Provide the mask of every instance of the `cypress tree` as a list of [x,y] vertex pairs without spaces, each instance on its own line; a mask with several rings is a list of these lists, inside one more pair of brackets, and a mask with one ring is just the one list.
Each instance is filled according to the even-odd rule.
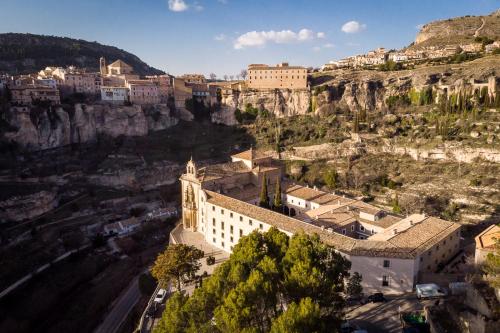
[[264,175],[262,179],[262,182],[260,195],[259,206],[261,207],[268,208],[269,206],[269,200],[267,188],[267,179],[265,175]]
[[277,211],[282,212],[283,207],[282,207],[281,188],[281,184],[280,179],[278,176],[276,182],[276,187],[275,192],[273,206],[274,204],[274,209]]

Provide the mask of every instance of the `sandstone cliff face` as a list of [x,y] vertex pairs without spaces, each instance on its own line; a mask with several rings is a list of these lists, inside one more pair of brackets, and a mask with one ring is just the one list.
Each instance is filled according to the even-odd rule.
[[113,137],[123,136],[142,136],[147,135],[149,131],[161,130],[175,125],[178,120],[170,115],[170,111],[166,106],[160,105],[144,109],[139,106],[117,106],[97,104],[93,105],[76,104],[74,110],[68,111],[60,107],[43,111],[26,108],[12,107],[4,118],[10,127],[8,131],[3,133],[4,140],[16,143],[25,148],[33,151],[54,148],[74,143],[85,143],[95,141],[99,135],[105,135]]

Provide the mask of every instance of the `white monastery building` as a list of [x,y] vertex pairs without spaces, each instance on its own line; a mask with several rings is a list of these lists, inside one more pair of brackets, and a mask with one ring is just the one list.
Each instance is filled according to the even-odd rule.
[[264,232],[274,227],[289,235],[301,232],[312,235],[317,234],[324,243],[332,246],[352,262],[351,272],[359,272],[363,278],[362,284],[365,293],[380,292],[388,294],[398,294],[412,291],[419,278],[419,273],[432,272],[452,258],[459,251],[460,225],[437,218],[418,214],[402,217],[391,214],[364,202],[302,186],[283,182],[282,198],[287,215],[257,206],[262,178],[266,177],[269,189],[273,190],[277,180],[282,178],[281,166],[277,161],[254,150],[250,150],[231,156],[231,162],[198,168],[192,159],[187,163],[186,173],[181,176],[182,192],[182,221],[185,229],[202,234],[207,242],[229,253],[240,238],[256,230]]

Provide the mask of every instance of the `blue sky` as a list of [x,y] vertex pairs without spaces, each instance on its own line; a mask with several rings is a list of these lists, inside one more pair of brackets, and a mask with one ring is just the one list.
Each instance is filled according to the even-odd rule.
[[347,1],[331,0],[134,0],[0,0],[0,32],[23,32],[79,38],[116,46],[133,53],[149,64],[173,74],[194,73],[208,74],[214,71],[220,78],[225,74],[237,74],[250,63],[277,63],[283,61],[306,66],[318,66],[331,60],[366,51],[381,46],[388,48],[401,48],[414,40],[419,25],[433,20],[466,15],[484,15],[500,8],[500,0],[351,0]]

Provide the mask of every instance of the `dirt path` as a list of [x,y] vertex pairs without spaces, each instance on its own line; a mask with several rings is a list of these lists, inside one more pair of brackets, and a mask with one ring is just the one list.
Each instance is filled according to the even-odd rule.
[[475,37],[479,37],[479,34],[482,29],[483,29],[486,22],[485,22],[484,18],[481,18],[482,22],[481,26],[475,31],[474,36]]

